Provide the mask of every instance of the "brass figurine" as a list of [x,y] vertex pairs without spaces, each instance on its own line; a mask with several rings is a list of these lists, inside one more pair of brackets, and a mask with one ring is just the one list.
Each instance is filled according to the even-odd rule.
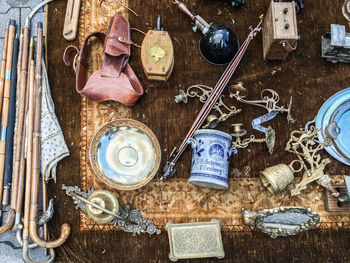
[[[228,107],[223,101],[224,95],[221,95],[213,108],[219,113],[219,117],[213,114],[207,117],[207,123],[201,128],[214,128],[221,122],[225,121],[232,116],[240,112],[242,109],[238,109],[234,106]],[[187,104],[188,100],[188,97],[193,98],[198,97],[200,102],[204,104],[207,100],[212,92],[213,88],[205,85],[197,84],[189,87],[186,92],[181,89],[179,95],[175,96],[175,102],[178,103],[182,102]]]

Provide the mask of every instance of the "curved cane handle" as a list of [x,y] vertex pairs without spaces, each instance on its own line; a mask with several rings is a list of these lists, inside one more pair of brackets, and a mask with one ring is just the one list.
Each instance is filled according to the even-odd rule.
[[24,239],[23,242],[22,258],[24,262],[29,263],[53,263],[55,259],[55,252],[53,248],[49,249],[50,254],[48,259],[44,261],[40,262],[37,262],[33,260],[29,257],[28,248],[28,239]]
[[61,246],[67,239],[70,234],[71,228],[69,224],[65,223],[62,225],[61,229],[61,233],[59,238],[55,240],[51,241],[47,241],[40,238],[39,234],[37,232],[37,222],[32,220],[30,220],[30,225],[29,232],[30,230],[30,235],[33,241],[34,242],[39,246],[45,248],[55,248]]
[[10,229],[11,229],[14,223],[15,219],[15,211],[14,209],[10,209],[7,213],[6,219],[4,225],[3,224],[0,228],[0,234],[1,234],[8,231]]

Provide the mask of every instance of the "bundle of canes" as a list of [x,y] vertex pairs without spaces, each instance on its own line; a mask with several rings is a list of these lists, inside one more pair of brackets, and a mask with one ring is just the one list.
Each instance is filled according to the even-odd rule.
[[246,39],[220,78],[206,102],[197,116],[193,124],[179,148],[175,150],[172,154],[170,158],[172,159],[170,162],[168,161],[163,169],[163,174],[161,179],[168,179],[174,175],[176,171],[174,167],[176,163],[185,150],[187,146],[187,142],[189,138],[193,136],[194,132],[199,129],[207,117],[225,88],[240,62],[250,42],[261,29],[261,25],[263,20],[261,15],[261,20],[257,26],[253,30],[251,27],[251,31]]
[[18,104],[15,139],[16,138],[14,158],[13,176],[18,178],[18,186],[15,224],[14,231],[20,230],[22,228],[20,216],[21,218],[24,190],[25,172],[25,136],[26,128],[24,124],[25,122],[25,115],[28,110],[28,94],[27,89],[29,89],[29,77],[28,72],[33,54],[33,39],[30,40],[30,23],[32,18],[38,10],[53,0],[45,0],[37,5],[26,18],[24,27],[22,29],[21,37],[23,41],[22,42],[21,62],[19,78],[20,78],[20,87],[18,93]]
[[[3,98],[1,120],[1,125],[0,148],[0,217],[1,219],[2,209],[3,185],[4,180],[5,156],[6,140],[6,136],[8,121],[9,106],[9,102],[11,87],[11,77],[12,63],[14,47],[15,31],[16,31],[15,24],[15,20],[10,20],[9,24],[9,28],[7,44],[7,50],[5,68],[5,80],[3,94]],[[0,227],[0,233],[5,232],[9,227]],[[17,47],[18,50],[18,44]]]

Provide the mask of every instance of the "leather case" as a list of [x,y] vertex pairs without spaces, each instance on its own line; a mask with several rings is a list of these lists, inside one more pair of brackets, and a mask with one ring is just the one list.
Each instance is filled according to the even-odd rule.
[[[75,47],[71,46],[67,47],[64,53],[64,62],[69,66],[75,53],[79,53],[76,62],[76,90],[82,95],[94,101],[106,101],[111,100],[119,102],[126,105],[134,105],[143,93],[142,86],[134,72],[128,63],[130,55],[130,46],[132,42],[130,39],[130,26],[127,20],[119,14],[115,14],[111,19],[109,25],[107,35],[103,32],[95,32],[86,37],[80,51]],[[90,47],[89,42],[90,37],[97,37],[104,46],[105,56],[101,70],[95,71],[87,81],[88,59]]]

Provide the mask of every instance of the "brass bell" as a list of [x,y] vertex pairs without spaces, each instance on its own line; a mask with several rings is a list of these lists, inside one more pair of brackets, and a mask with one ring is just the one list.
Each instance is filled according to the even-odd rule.
[[207,118],[207,124],[203,127],[206,128],[210,128],[212,129],[216,127],[220,121],[220,120],[217,116],[212,114],[213,115],[209,115]]
[[[119,208],[119,204],[118,200],[115,195],[108,191],[104,190],[96,190],[87,198],[89,201],[94,203],[114,213],[114,214],[118,214]],[[91,205],[87,203],[86,206],[86,211],[90,218],[94,220],[95,222],[100,224],[104,224],[108,223],[114,219],[114,216],[106,213],[99,209],[94,207]]]
[[[282,163],[277,165],[266,168],[263,171],[259,172],[259,176],[261,180],[263,185],[268,191],[272,193],[276,193],[280,192],[290,184],[294,179],[294,173],[299,172],[303,169],[302,163],[298,160],[294,160],[288,165]],[[293,166],[294,163],[298,163],[300,164],[300,168],[298,169],[294,169]]]

